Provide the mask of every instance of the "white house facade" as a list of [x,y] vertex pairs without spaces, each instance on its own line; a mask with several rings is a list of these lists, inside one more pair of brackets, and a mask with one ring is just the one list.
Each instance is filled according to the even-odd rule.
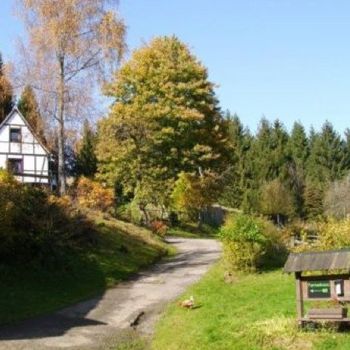
[[15,107],[0,125],[0,168],[7,169],[11,171],[20,182],[35,184],[50,184],[50,174],[49,169],[50,157],[50,153],[40,140],[35,134],[30,126],[19,110]]

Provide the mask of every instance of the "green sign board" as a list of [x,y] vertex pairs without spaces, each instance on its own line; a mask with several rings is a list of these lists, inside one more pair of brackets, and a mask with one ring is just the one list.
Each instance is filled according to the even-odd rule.
[[311,298],[330,298],[331,294],[330,287],[330,281],[308,281],[308,297]]

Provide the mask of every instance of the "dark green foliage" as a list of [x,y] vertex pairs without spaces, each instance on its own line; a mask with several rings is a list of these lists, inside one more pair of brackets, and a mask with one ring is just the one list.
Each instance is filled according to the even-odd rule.
[[293,198],[295,211],[298,216],[302,218],[305,214],[304,203],[305,177],[306,177],[305,170],[310,151],[309,150],[309,144],[308,139],[303,126],[299,123],[295,122],[289,139],[288,146],[288,151],[290,156],[290,160],[288,166],[288,175],[286,181],[291,191]]
[[305,211],[307,218],[316,218],[321,215],[322,215],[323,211],[323,207],[324,189],[322,188],[322,184],[312,182],[310,180],[306,182],[306,183],[304,195]]
[[262,119],[255,141],[253,144],[254,166],[254,174],[258,181],[259,185],[267,181],[270,181],[285,174],[287,160],[288,156],[287,152],[288,134],[281,123],[277,120],[271,125],[266,119]]
[[11,84],[5,75],[4,70],[4,66],[1,53],[0,54],[0,123],[4,120],[11,110],[13,106],[13,89]]
[[295,122],[289,135],[279,120],[271,123],[264,117],[260,122],[257,133],[253,136],[246,130],[237,116],[231,117],[228,112],[227,117],[229,124],[229,135],[233,151],[230,160],[230,166],[224,175],[226,183],[220,200],[223,205],[241,209],[248,213],[263,213],[272,217],[276,215],[286,215],[281,213],[272,214],[270,209],[266,212],[266,202],[271,208],[276,202],[283,203],[275,198],[265,198],[261,200],[263,192],[266,191],[266,184],[277,181],[284,189],[283,194],[288,193],[285,205],[288,209],[289,214],[301,218],[322,216],[323,210],[324,193],[331,183],[344,177],[350,171],[350,130],[345,130],[345,140],[336,132],[330,122],[324,123],[321,132],[316,132],[312,127],[308,136],[301,122]]
[[313,137],[311,146],[310,155],[307,166],[307,177],[314,183],[318,183],[324,190],[328,183],[341,178],[346,172],[346,147],[344,140],[342,140],[340,136],[334,129],[331,123],[327,121],[323,126],[321,132]]
[[97,159],[95,154],[96,142],[96,135],[92,128],[87,120],[86,120],[84,124],[82,142],[81,140],[81,145],[77,154],[76,159],[76,172],[77,176],[83,176],[93,178],[97,170]]
[[228,122],[229,138],[230,136],[232,150],[231,159],[231,165],[224,174],[226,185],[222,195],[221,202],[224,205],[231,207],[240,207],[245,191],[249,188],[252,176],[251,169],[247,155],[249,152],[251,145],[252,137],[248,129],[245,129],[239,118],[236,114],[232,117],[228,111],[225,116]]
[[30,86],[26,86],[22,92],[21,96],[17,104],[18,108],[24,117],[25,117],[35,134],[40,137],[41,141],[46,142],[44,134],[44,123],[41,115],[36,97],[34,91]]

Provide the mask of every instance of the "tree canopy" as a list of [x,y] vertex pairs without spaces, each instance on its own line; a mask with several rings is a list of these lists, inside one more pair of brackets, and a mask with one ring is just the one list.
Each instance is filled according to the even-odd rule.
[[100,177],[111,183],[119,182],[123,184],[125,191],[134,192],[155,184],[143,197],[147,197],[147,193],[153,196],[157,193],[166,200],[169,196],[177,177],[181,172],[190,173],[198,177],[207,172],[219,173],[226,168],[230,150],[227,132],[227,124],[222,116],[214,90],[214,84],[209,81],[207,70],[190,51],[188,47],[177,38],[173,37],[158,37],[134,52],[129,61],[124,64],[117,73],[113,82],[107,90],[107,94],[115,99],[108,117],[99,123],[97,154],[100,164],[99,169]]

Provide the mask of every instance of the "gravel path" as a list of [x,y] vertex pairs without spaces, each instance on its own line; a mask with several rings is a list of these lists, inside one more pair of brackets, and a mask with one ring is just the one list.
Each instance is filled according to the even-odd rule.
[[197,239],[169,238],[168,241],[178,249],[179,254],[170,260],[159,263],[147,270],[140,273],[131,280],[118,284],[115,288],[109,289],[102,295],[93,299],[77,304],[50,315],[23,322],[15,326],[0,327],[0,349],[9,349],[13,350],[26,349],[44,350],[49,349],[108,349],[110,344],[115,343],[120,335],[134,328],[143,333],[151,333],[155,322],[167,303],[178,296],[191,284],[197,281],[220,256],[221,250],[219,243],[215,240]]

